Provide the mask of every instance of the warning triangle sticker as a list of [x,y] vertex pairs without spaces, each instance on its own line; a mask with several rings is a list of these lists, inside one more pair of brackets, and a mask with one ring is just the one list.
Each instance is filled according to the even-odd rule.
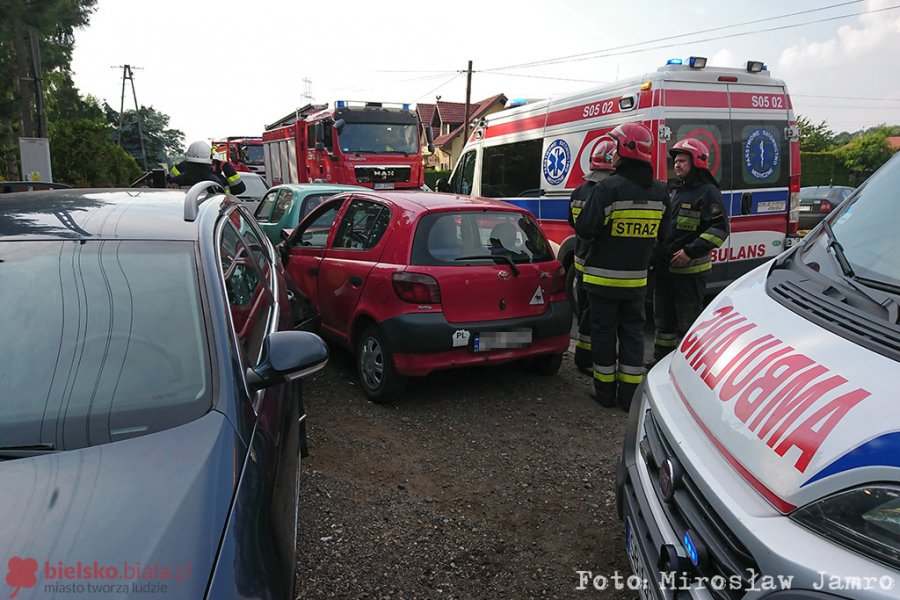
[[542,287],[538,286],[530,302],[530,305],[539,305],[545,303],[542,291]]

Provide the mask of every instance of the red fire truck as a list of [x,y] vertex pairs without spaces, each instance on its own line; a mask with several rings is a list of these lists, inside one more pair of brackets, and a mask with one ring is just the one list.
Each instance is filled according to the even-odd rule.
[[[355,184],[378,189],[400,189],[419,188],[425,184],[419,133],[421,127],[417,114],[408,104],[374,102],[336,101],[333,108],[323,105],[307,105],[268,126],[263,134],[264,158],[271,184],[312,182],[317,181],[344,184]],[[430,126],[425,129],[428,148],[434,151]]]
[[263,155],[263,141],[262,137],[232,136],[224,139],[216,140],[211,143],[214,154],[218,154],[233,165],[237,171],[252,172],[265,177],[266,173]]

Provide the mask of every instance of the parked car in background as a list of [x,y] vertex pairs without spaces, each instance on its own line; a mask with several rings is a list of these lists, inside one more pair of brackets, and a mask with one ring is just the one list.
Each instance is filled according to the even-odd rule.
[[246,191],[236,196],[243,201],[249,211],[252,215],[269,188],[268,183],[263,176],[252,172],[239,172],[241,180],[245,183]]
[[281,230],[295,228],[300,220],[322,203],[326,199],[345,191],[368,189],[360,186],[312,183],[305,184],[285,184],[276,186],[267,191],[256,211],[255,216],[261,227],[273,244],[278,244],[281,240]]
[[[36,595],[55,595],[68,585],[121,584],[131,596],[133,582],[182,598],[293,598],[300,462],[305,437],[303,401],[299,378],[324,367],[329,353],[320,337],[294,328],[283,270],[273,248],[244,207],[228,195],[208,193],[212,182],[202,182],[190,189],[131,189],[35,191],[0,195],[0,282],[0,303],[11,317],[0,319],[0,384],[3,406],[0,416],[0,499],[5,517],[0,522],[0,544],[23,573],[43,564]],[[88,590],[78,597],[98,597]]]
[[807,231],[813,228],[828,214],[853,192],[856,188],[844,186],[812,186],[800,188],[799,201],[799,228],[803,231]]
[[302,292],[314,299],[322,316],[322,333],[354,353],[363,390],[374,402],[386,402],[400,395],[408,377],[456,367],[528,359],[532,371],[548,375],[556,374],[568,345],[573,315],[564,290],[565,273],[535,220],[526,210],[501,201],[418,191],[372,191],[344,193],[325,201],[311,212],[279,247],[286,269]]

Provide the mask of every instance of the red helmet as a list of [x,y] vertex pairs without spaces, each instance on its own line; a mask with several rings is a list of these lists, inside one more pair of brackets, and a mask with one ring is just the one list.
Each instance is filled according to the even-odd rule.
[[617,151],[620,157],[634,159],[650,163],[651,161],[652,135],[649,129],[644,125],[637,123],[625,123],[614,128],[608,135],[617,141]]
[[684,153],[689,154],[692,158],[692,163],[694,167],[709,170],[709,150],[706,144],[695,138],[685,138],[674,144],[669,153],[673,158],[679,153]]
[[590,170],[615,170],[612,161],[612,153],[616,148],[616,143],[614,139],[608,137],[604,137],[597,143],[592,151],[590,158]]

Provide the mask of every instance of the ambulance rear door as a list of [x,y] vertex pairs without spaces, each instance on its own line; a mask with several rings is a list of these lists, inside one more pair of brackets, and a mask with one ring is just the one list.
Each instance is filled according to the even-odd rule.
[[789,203],[789,186],[791,173],[789,136],[790,102],[784,84],[765,75],[748,74],[739,78],[739,83],[728,83],[731,114],[732,164],[732,193],[726,198],[731,216],[731,244],[727,258],[729,266],[728,273],[730,279],[736,279],[763,262],[781,253],[785,248]]

